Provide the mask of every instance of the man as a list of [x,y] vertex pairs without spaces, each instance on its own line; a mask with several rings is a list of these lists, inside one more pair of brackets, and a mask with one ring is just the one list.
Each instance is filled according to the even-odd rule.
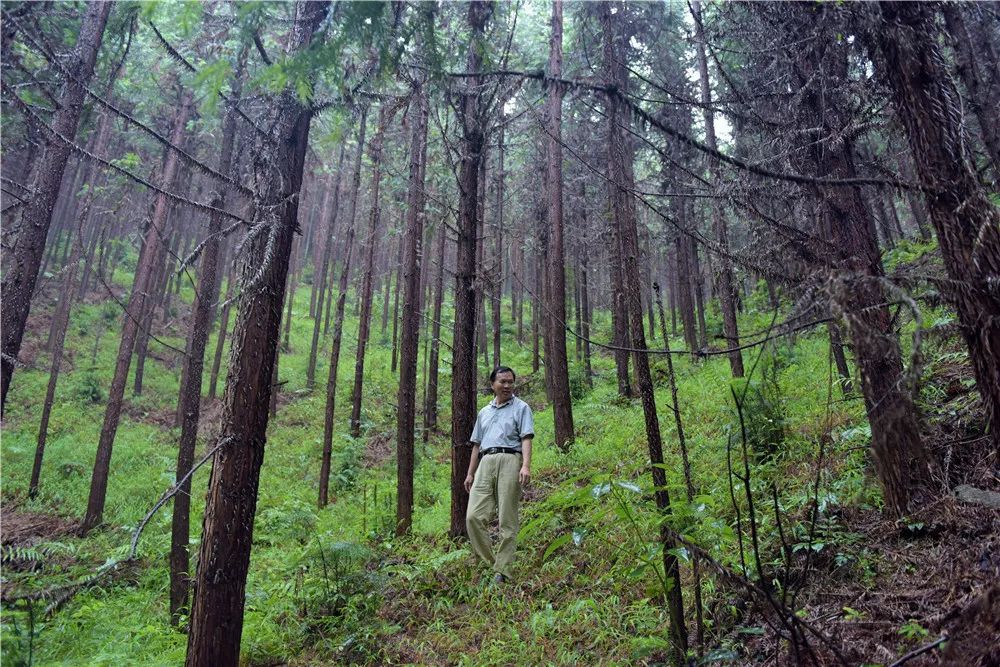
[[[519,523],[519,505],[522,486],[530,480],[531,447],[534,434],[533,415],[530,407],[523,401],[513,395],[515,375],[511,368],[500,366],[489,375],[494,399],[479,412],[470,441],[473,447],[468,473],[464,485],[470,495],[467,512],[467,528],[474,553],[493,568],[495,583],[502,583],[511,577]],[[500,542],[495,555],[486,525],[492,518],[494,510],[499,510]]]

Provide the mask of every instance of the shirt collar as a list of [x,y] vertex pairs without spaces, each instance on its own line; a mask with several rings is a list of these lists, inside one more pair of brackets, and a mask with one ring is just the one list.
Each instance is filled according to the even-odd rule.
[[505,402],[501,404],[497,404],[497,398],[495,397],[491,400],[490,404],[493,408],[498,409],[505,407],[513,402],[516,396],[512,395],[510,399]]

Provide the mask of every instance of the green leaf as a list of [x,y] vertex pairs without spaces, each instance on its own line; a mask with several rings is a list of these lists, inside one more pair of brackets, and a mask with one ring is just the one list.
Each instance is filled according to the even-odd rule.
[[573,538],[573,534],[567,533],[555,539],[547,548],[543,554],[542,562],[546,562],[554,552],[571,541]]

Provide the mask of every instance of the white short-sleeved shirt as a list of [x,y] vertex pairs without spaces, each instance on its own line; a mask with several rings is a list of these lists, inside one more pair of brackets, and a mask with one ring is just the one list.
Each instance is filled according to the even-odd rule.
[[533,413],[529,405],[514,395],[508,402],[497,406],[495,398],[479,412],[470,440],[472,443],[480,445],[480,451],[484,452],[489,449],[500,447],[521,451],[521,439],[534,435]]

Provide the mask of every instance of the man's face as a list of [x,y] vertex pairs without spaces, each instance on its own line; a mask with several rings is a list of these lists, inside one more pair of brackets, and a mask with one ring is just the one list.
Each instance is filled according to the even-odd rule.
[[499,403],[501,403],[511,398],[513,392],[514,382],[514,376],[510,371],[497,373],[492,383],[492,389]]

